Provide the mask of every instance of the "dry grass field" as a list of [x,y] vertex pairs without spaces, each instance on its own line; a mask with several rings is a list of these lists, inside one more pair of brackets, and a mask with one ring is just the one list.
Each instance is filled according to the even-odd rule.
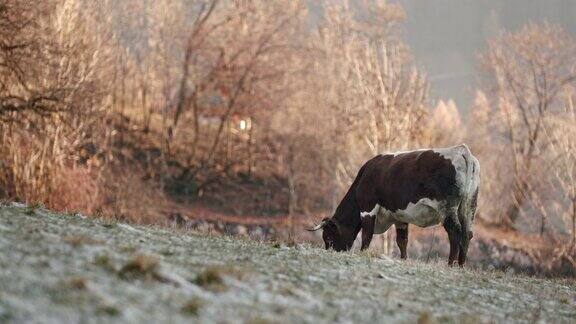
[[147,322],[257,323],[400,322],[418,323],[539,322],[571,323],[576,317],[576,285],[573,280],[547,280],[496,271],[485,271],[445,267],[444,260],[427,264],[413,261],[404,262],[379,256],[375,253],[343,253],[329,252],[310,245],[289,246],[273,242],[260,242],[247,238],[208,235],[154,227],[136,226],[73,214],[57,214],[37,206],[27,206],[14,203],[0,206],[0,322],[56,323]]

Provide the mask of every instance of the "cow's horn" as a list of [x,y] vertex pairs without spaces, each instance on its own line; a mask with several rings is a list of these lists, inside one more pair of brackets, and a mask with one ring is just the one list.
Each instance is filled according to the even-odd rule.
[[306,228],[307,231],[316,231],[322,228],[326,225],[326,219],[323,219],[321,223],[311,228]]

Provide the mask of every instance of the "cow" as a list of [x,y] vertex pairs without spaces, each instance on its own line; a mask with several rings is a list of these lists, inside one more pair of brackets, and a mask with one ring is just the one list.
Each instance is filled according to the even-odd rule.
[[451,267],[457,259],[460,266],[465,265],[469,242],[473,235],[472,228],[477,206],[480,170],[479,163],[465,144],[452,147],[433,149],[426,149],[378,155],[365,163],[360,169],[355,179],[332,217],[323,219],[321,223],[307,230],[314,231],[321,230],[326,249],[333,249],[337,251],[349,251],[361,229],[361,250],[368,248],[374,234],[384,233],[394,224],[396,231],[396,241],[403,260],[407,257],[406,251],[408,240],[408,225],[412,224],[421,227],[427,227],[442,224],[448,235],[450,246],[448,263]]

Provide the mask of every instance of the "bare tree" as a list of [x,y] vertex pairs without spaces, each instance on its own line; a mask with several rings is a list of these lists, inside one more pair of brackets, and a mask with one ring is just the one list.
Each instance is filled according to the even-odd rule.
[[[326,5],[326,23],[321,26],[318,37],[322,55],[319,59],[321,81],[325,90],[321,93],[326,111],[332,119],[329,128],[334,132],[329,135],[333,146],[336,182],[333,187],[338,189],[336,196],[351,182],[360,163],[369,157],[382,152],[414,146],[418,142],[421,122],[426,114],[426,103],[428,88],[425,76],[413,66],[408,48],[395,35],[395,26],[403,17],[403,12],[400,7],[376,2],[365,2],[366,17],[359,18],[348,3]],[[365,26],[381,26],[376,29]]]
[[440,100],[432,112],[427,128],[428,134],[430,138],[430,147],[443,147],[455,145],[462,142],[463,135],[465,128],[462,122],[458,108],[453,100],[443,101],[445,100]]
[[[211,1],[201,8],[191,29],[184,50],[184,56],[172,127],[175,135],[180,128],[192,131],[191,142],[186,148],[188,159],[179,178],[195,179],[200,187],[211,181],[215,175],[210,175],[206,172],[214,169],[227,170],[236,162],[230,159],[229,148],[232,116],[238,115],[253,118],[256,109],[265,110],[281,103],[285,96],[274,97],[283,79],[291,70],[290,57],[295,52],[292,41],[295,31],[300,28],[304,12],[301,3],[269,2],[244,2],[222,3]],[[182,128],[179,122],[184,117],[191,123]],[[203,119],[207,124],[201,125]],[[186,141],[183,136],[179,139]]]
[[[291,148],[284,153],[299,157],[292,160],[287,158],[282,161],[299,161],[291,168],[286,168],[294,180],[298,207],[306,206],[320,195],[329,209],[333,209],[355,176],[360,164],[379,153],[417,146],[423,136],[423,121],[427,114],[427,100],[428,86],[425,76],[413,65],[409,51],[396,35],[396,25],[404,16],[400,7],[377,1],[369,1],[352,4],[345,1],[341,3],[326,2],[324,7],[325,19],[310,40],[309,70],[315,71],[292,81],[303,85],[292,98],[287,110],[280,111],[275,119],[283,122],[272,123],[276,129],[283,128],[282,133],[288,132],[288,141]],[[312,152],[323,152],[319,156]]]
[[61,95],[59,89],[42,87],[40,83],[34,80],[41,72],[40,67],[34,61],[47,62],[46,52],[52,52],[54,48],[51,43],[47,43],[45,39],[40,38],[46,29],[37,19],[43,15],[47,15],[50,9],[50,4],[45,4],[37,6],[31,1],[4,1],[0,6],[0,117],[4,120],[18,120],[17,113],[28,111],[44,114],[61,111],[65,109],[60,103]]
[[545,128],[546,135],[550,137],[551,141],[551,157],[552,165],[551,169],[555,177],[553,179],[559,183],[562,190],[558,195],[560,199],[560,205],[565,207],[559,213],[563,220],[571,223],[571,227],[572,245],[576,244],[576,130],[574,126],[576,123],[576,111],[574,105],[573,88],[566,97],[566,109],[560,114],[549,117],[549,127]]
[[518,218],[524,205],[530,203],[531,189],[535,184],[535,162],[538,156],[546,152],[548,144],[543,134],[548,114],[560,108],[559,99],[561,91],[576,81],[576,44],[572,38],[558,27],[547,24],[529,24],[516,33],[508,33],[490,42],[487,49],[481,56],[482,65],[488,77],[486,86],[489,93],[494,93],[495,103],[500,109],[503,119],[502,129],[506,140],[510,146],[514,177],[511,200],[503,218],[511,228]]

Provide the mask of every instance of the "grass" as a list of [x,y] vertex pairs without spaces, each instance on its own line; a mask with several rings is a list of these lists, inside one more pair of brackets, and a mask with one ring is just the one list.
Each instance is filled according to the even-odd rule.
[[78,290],[86,290],[88,287],[88,280],[86,277],[80,276],[74,276],[65,281],[64,285],[67,287]]
[[155,279],[158,280],[162,277],[159,273],[160,261],[158,257],[152,255],[140,254],[140,253],[135,255],[122,267],[118,273],[121,278],[126,279],[142,279],[151,280]]
[[93,264],[94,264],[110,272],[116,272],[116,268],[112,260],[108,254],[98,254],[94,259]]
[[382,252],[376,249],[366,249],[368,250],[361,251],[360,254],[365,257],[369,259],[379,258],[383,256]]
[[431,324],[436,323],[436,322],[430,314],[429,312],[422,312],[419,316],[417,322],[419,324]]
[[192,281],[195,284],[205,289],[215,292],[222,292],[227,290],[226,282],[225,278],[228,277],[240,281],[245,281],[248,277],[249,273],[248,269],[244,268],[218,265],[210,265],[201,270]]
[[43,209],[44,209],[44,205],[40,203],[37,202],[32,204],[27,207],[25,213],[28,215],[35,215],[38,210]]
[[189,315],[197,316],[201,308],[205,303],[203,300],[197,297],[194,297],[186,302],[182,307],[181,310],[182,313]]
[[199,273],[197,275],[193,282],[197,285],[201,287],[213,290],[217,290],[221,291],[225,289],[224,278],[223,280],[224,274],[227,269],[217,266],[210,266],[205,269]]
[[[0,287],[0,323],[8,315],[13,322],[80,322],[83,318],[96,322],[106,322],[116,315],[119,321],[131,323],[152,322],[296,322],[407,322],[411,323],[510,322],[542,322],[571,323],[576,316],[576,283],[572,280],[548,280],[498,271],[448,268],[444,259],[425,263],[384,258],[372,252],[338,253],[307,245],[274,247],[272,242],[260,242],[223,236],[208,236],[182,231],[175,232],[154,227],[136,226],[129,228],[125,226],[104,227],[100,219],[65,217],[43,210],[38,217],[26,217],[26,207],[0,206]],[[71,237],[70,233],[80,233],[89,237],[96,237],[104,243],[74,249],[63,238]],[[47,260],[51,261],[48,266],[38,266]]]
[[250,319],[245,323],[250,324],[272,324],[276,322],[274,322],[269,320],[261,317],[255,317]]
[[72,235],[63,238],[64,242],[68,243],[74,247],[79,247],[85,245],[89,245],[102,244],[103,242],[99,240],[94,239],[86,235]]
[[98,313],[103,314],[110,316],[119,316],[121,313],[120,309],[117,307],[113,305],[104,303],[98,306],[97,311]]
[[135,245],[129,244],[127,245],[123,245],[121,246],[122,252],[131,253],[135,253],[138,249],[139,248]]

